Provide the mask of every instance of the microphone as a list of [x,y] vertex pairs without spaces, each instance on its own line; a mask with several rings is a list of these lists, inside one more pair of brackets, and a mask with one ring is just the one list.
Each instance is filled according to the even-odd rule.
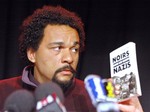
[[100,76],[93,74],[88,75],[84,80],[85,86],[85,87],[91,99],[92,103],[95,107],[97,110],[97,112],[120,112],[118,107],[116,103],[117,99],[116,100],[114,92],[114,88],[112,84],[112,83],[105,79],[101,79],[101,77],[98,77]]
[[33,112],[35,105],[35,100],[33,94],[28,91],[23,89],[24,90],[19,90],[14,92],[8,96],[4,104],[4,112]]
[[55,83],[51,81],[51,82],[46,83],[39,85],[35,91],[35,98],[37,103],[36,106],[36,112],[67,112],[66,109],[62,103],[63,101],[64,103],[64,95],[61,88]]

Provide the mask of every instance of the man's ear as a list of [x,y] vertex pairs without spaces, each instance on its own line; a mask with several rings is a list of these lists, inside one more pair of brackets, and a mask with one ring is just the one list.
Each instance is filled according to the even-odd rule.
[[31,61],[33,63],[35,63],[35,50],[32,49],[34,48],[31,48],[27,49],[27,56],[30,62]]

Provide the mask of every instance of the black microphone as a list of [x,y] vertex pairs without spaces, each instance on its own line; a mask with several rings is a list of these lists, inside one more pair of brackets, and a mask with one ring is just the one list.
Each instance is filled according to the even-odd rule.
[[87,91],[88,92],[91,99],[92,103],[95,107],[97,111],[98,112],[120,112],[116,102],[117,100],[114,95],[115,95],[114,92],[114,88],[111,82],[110,82],[105,79],[101,79],[101,77],[100,76],[93,74],[88,75],[84,80],[85,86],[85,87]]
[[9,95],[6,100],[4,104],[4,107],[3,112],[33,112],[34,110],[35,104],[35,100],[33,94],[28,91],[23,89],[24,90],[18,90]]
[[39,86],[35,91],[35,98],[37,103],[36,106],[36,112],[67,112],[66,109],[63,104],[64,100],[64,95],[61,88],[55,83],[51,81],[51,82],[46,83],[39,85]]

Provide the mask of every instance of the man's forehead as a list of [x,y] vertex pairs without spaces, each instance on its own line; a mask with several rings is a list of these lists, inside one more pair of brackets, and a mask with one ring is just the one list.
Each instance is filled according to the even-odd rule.
[[66,25],[48,25],[45,29],[44,31],[43,40],[46,41],[51,44],[58,44],[62,45],[63,44],[68,44],[66,43],[70,44],[75,45],[79,44],[79,40],[80,41],[78,32],[74,29],[73,28]]

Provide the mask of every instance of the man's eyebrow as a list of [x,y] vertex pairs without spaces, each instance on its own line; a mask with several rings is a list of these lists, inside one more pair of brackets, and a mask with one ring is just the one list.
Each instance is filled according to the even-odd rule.
[[73,45],[75,46],[76,45],[80,45],[78,41],[76,42],[74,42]]
[[49,43],[48,46],[55,45],[63,45],[65,43],[61,42],[51,42],[53,43]]
[[[49,43],[48,46],[55,45],[64,45],[64,42],[51,42],[53,43]],[[74,41],[73,46],[79,45],[79,42],[75,42]]]

